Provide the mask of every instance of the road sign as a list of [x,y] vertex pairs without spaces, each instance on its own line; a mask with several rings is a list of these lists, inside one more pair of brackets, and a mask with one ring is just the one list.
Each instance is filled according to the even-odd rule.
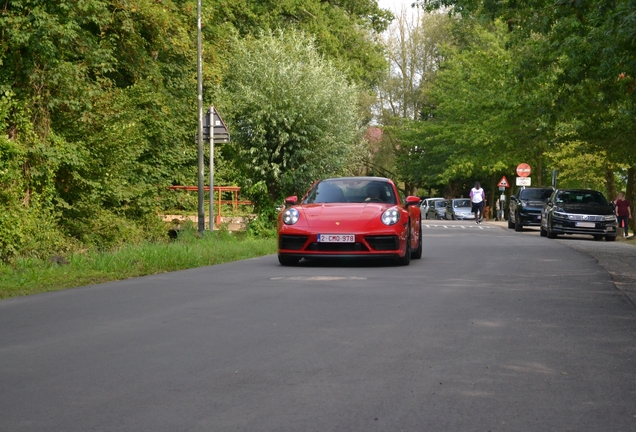
[[230,140],[230,135],[226,126],[214,106],[211,106],[204,116],[203,119],[203,137],[204,141],[210,141],[210,123],[213,122],[213,137],[215,144],[224,143],[228,143]]
[[501,187],[506,188],[510,187],[510,185],[506,177],[504,175],[498,184],[498,187],[503,188]]
[[531,186],[531,178],[529,177],[517,177],[516,180],[516,185],[519,186]]
[[520,177],[527,177],[530,175],[531,171],[531,166],[526,163],[522,163],[517,166],[516,171],[517,175]]

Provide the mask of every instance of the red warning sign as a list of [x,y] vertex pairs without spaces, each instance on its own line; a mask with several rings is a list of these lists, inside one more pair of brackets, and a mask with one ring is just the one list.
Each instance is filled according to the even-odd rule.
[[510,185],[508,181],[504,175],[498,184],[498,187],[503,187],[507,188],[511,186]]

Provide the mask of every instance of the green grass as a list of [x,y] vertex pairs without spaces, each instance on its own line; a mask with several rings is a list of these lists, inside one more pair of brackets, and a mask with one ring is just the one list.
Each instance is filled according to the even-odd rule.
[[195,232],[183,232],[176,241],[161,243],[146,243],[138,245],[129,245],[112,252],[88,252],[65,257],[69,264],[58,264],[47,261],[31,259],[20,260],[11,265],[0,265],[0,299],[26,295],[135,277],[229,262],[276,253],[276,240],[272,238],[262,239],[240,234],[221,232],[208,233],[202,238]]

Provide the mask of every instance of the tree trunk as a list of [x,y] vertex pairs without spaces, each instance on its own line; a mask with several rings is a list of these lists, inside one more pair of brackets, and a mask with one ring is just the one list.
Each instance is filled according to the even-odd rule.
[[608,167],[607,167],[605,171],[606,190],[608,201],[613,201],[615,198],[617,193],[615,180],[614,171]]
[[632,218],[629,222],[633,234],[635,228],[634,217],[635,213],[636,191],[636,166],[631,166],[628,170],[627,177],[626,198],[630,204]]

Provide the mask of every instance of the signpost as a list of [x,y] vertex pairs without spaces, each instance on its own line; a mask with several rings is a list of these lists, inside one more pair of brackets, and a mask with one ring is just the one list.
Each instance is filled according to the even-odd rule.
[[503,191],[506,188],[510,187],[510,185],[506,177],[504,175],[498,184],[499,189]]
[[526,163],[522,163],[517,166],[516,171],[518,177],[516,179],[516,186],[531,186],[531,179],[529,176],[531,172],[531,166]]
[[[230,141],[230,136],[227,127],[213,105],[208,110],[204,119],[203,126],[203,133],[204,139],[208,139],[210,147],[209,154],[209,189],[210,193],[209,204],[209,230],[213,232],[214,224],[214,147],[215,141],[222,143],[226,143]],[[218,194],[222,194],[220,190]]]
[[531,166],[526,163],[522,163],[517,166],[516,170],[517,176],[522,177],[527,177],[530,175],[531,171]]

